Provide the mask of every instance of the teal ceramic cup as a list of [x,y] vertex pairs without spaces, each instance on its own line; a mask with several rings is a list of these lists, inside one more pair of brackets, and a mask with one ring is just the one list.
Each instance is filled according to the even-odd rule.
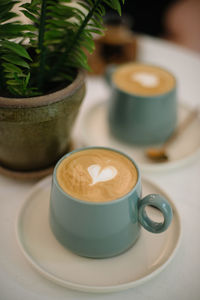
[[[125,89],[113,81],[113,75],[121,68],[128,64],[118,67],[113,67],[107,70],[106,78],[112,90],[111,98],[109,99],[108,120],[110,131],[113,136],[119,140],[126,143],[140,145],[149,145],[162,143],[169,138],[176,128],[177,120],[177,102],[176,91],[177,93],[176,81],[174,77],[171,73],[164,69],[156,66],[144,64],[140,64],[143,67],[136,80],[147,80],[147,85],[144,90],[146,90],[144,94],[136,89],[136,92],[132,91],[131,92]],[[154,83],[152,76],[152,68],[156,68],[156,70],[163,72],[162,76],[166,72],[167,76],[169,75],[169,80],[173,79],[174,83],[164,91],[164,89],[159,92],[152,93],[153,88],[149,84]],[[138,64],[128,63],[130,65],[137,66]],[[144,67],[148,67],[146,73],[144,71]],[[163,76],[161,80],[165,84]],[[149,73],[147,72],[149,67]]]
[[[131,158],[116,150],[102,147],[90,147],[76,150],[69,153],[59,160],[54,170],[52,182],[50,201],[49,216],[50,226],[53,233],[56,238],[64,247],[81,256],[96,258],[105,258],[117,255],[129,249],[139,238],[142,226],[147,230],[153,233],[159,233],[165,231],[171,223],[173,213],[170,205],[166,199],[162,196],[157,194],[152,194],[142,197],[142,189],[140,172],[136,164]],[[56,174],[58,166],[62,163],[63,159],[79,152],[84,151],[88,149],[104,149],[122,154],[129,159],[136,168],[138,173],[136,185],[131,190],[131,191],[122,197],[108,202],[90,202],[81,200],[73,197],[63,191],[58,182]],[[161,223],[152,221],[147,214],[146,209],[149,205],[155,207],[160,210],[165,220]]]

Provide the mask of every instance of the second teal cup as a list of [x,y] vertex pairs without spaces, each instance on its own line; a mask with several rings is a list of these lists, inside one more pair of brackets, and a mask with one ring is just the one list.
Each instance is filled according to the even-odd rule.
[[[140,235],[142,225],[147,230],[154,233],[159,233],[165,231],[171,223],[173,213],[170,205],[166,199],[162,196],[157,194],[152,194],[142,197],[142,186],[140,172],[136,164],[131,158],[116,150],[108,148],[98,147],[91,147],[76,150],[63,157],[56,165],[53,175],[50,203],[50,227],[57,240],[66,248],[79,255],[94,258],[102,258],[111,257],[122,253],[134,245]],[[97,166],[102,152],[103,157],[114,154],[126,159],[130,165],[128,168],[135,168],[137,175],[137,180],[135,186],[126,194],[119,198],[109,201],[104,202],[87,201],[75,197],[63,190],[58,180],[57,173],[59,166],[69,159],[71,160],[75,159],[73,163],[77,166],[79,159],[79,155],[90,157],[92,166]],[[162,214],[164,218],[163,224],[155,222],[146,214],[146,208],[148,205],[156,207]],[[99,174],[94,175],[100,178],[106,170],[109,177],[108,168],[111,163],[109,159],[108,166],[105,163]],[[97,183],[97,193],[99,188],[104,188],[104,184],[109,184],[104,181]],[[77,181],[77,179],[67,178],[70,184]],[[98,162],[94,162],[97,156],[98,156]],[[84,192],[84,186],[80,184],[81,187]],[[81,176],[83,177],[85,173],[82,171]],[[77,170],[83,166],[78,165]],[[93,183],[89,183],[89,188]]]
[[[113,136],[122,141],[127,143],[139,145],[149,145],[162,143],[169,138],[176,128],[177,120],[177,112],[176,81],[173,75],[165,69],[153,65],[131,63],[108,70],[106,77],[112,90],[112,94],[109,100],[109,104],[108,119],[110,131]],[[134,74],[131,74],[131,70],[133,70]]]

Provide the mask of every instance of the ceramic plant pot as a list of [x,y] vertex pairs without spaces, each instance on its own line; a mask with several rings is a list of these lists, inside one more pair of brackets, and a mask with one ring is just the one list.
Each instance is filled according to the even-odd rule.
[[70,143],[70,136],[72,128],[80,106],[85,94],[85,81],[84,83],[85,74],[83,71],[79,71],[74,82],[65,88],[56,92],[43,96],[28,98],[10,98],[0,97],[0,163],[1,167],[16,171],[36,171],[48,168],[55,164],[59,158],[68,151]]

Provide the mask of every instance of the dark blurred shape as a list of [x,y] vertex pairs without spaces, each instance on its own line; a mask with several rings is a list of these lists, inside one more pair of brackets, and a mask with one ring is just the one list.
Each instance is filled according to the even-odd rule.
[[126,0],[124,5],[122,8],[122,15],[128,15],[132,21],[131,28],[135,33],[145,34],[158,37],[166,38],[174,42],[198,52],[200,52],[200,0],[130,0]]
[[153,1],[147,0],[126,0],[124,5],[122,9],[122,15],[126,14],[133,20],[131,29],[138,33],[142,33],[155,36],[162,36],[165,32],[164,16],[169,7],[174,3],[178,1],[174,0],[151,0]]
[[105,26],[110,26],[110,25],[114,26],[118,26],[121,25],[126,27],[127,28],[131,29],[133,25],[133,20],[130,14],[125,13],[121,16],[120,16],[115,12],[111,11],[113,12],[108,12],[103,18]]
[[93,55],[89,57],[89,63],[93,71],[91,74],[100,74],[104,73],[106,66],[114,63],[118,64],[130,61],[133,61],[137,59],[137,34],[144,34],[157,37],[164,38],[196,51],[200,53],[200,0],[126,0],[124,5],[122,8],[122,17],[119,17],[117,13],[113,13],[107,6],[107,13],[104,19],[104,23],[106,28],[105,36],[104,36],[95,40],[96,49]]
[[127,62],[132,61],[136,59],[136,47],[137,49],[136,39],[134,33],[130,29],[131,24],[131,20],[127,17],[120,17],[114,14],[107,14],[104,20],[104,25],[106,29],[105,31],[105,35],[99,38],[99,36],[95,41],[95,50],[93,54],[89,56],[88,61],[89,59],[89,64],[92,70],[92,74],[99,74],[97,75],[103,74],[107,65],[112,64],[118,64]]

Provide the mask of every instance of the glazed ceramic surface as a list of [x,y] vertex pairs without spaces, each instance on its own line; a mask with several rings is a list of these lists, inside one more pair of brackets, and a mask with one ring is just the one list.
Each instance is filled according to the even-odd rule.
[[[200,203],[199,199],[200,191],[199,177],[200,159],[196,157],[194,161],[189,160],[199,151],[199,120],[195,120],[188,132],[181,137],[181,141],[174,144],[170,152],[170,162],[165,164],[157,165],[149,163],[144,158],[144,152],[131,147],[129,152],[139,164],[142,171],[148,167],[152,171],[147,175],[153,183],[148,185],[146,180],[142,180],[143,194],[158,193],[164,195],[172,205],[174,214],[172,222],[167,231],[160,234],[153,234],[142,228],[140,237],[134,246],[124,253],[115,257],[106,259],[91,259],[78,256],[69,251],[58,242],[51,231],[48,218],[51,177],[35,185],[35,181],[23,182],[0,175],[0,197],[1,201],[0,220],[0,298],[4,300],[47,300],[81,300],[85,299],[104,300],[145,300],[167,300],[171,299],[192,300],[199,300],[200,290],[199,280],[200,276],[199,260],[200,246],[200,235],[198,235]],[[200,73],[200,58],[198,54],[160,39],[138,36],[139,54],[140,61],[152,62],[170,69],[176,76],[179,82],[178,97],[181,103],[185,102],[189,108],[199,106],[200,87],[199,83]],[[107,123],[104,124],[104,106],[102,107],[103,112],[97,115],[92,113],[86,128],[77,118],[74,140],[77,144],[81,141],[80,133],[83,126],[85,133],[85,145],[99,145],[100,142],[109,147],[120,147],[121,143],[110,144],[108,134],[104,135],[104,127],[107,131]],[[98,101],[109,100],[109,89],[99,77],[89,77],[87,84],[87,95],[84,101],[79,117],[85,112],[90,110]],[[19,244],[15,238],[14,228],[17,215],[18,219],[17,233]],[[103,292],[113,292],[110,294],[94,294]],[[99,142],[96,135],[94,129],[98,130]],[[154,171],[158,169],[164,170],[158,174]],[[180,232],[182,227],[183,234],[180,242]],[[184,110],[184,116],[189,112]],[[77,290],[72,292],[69,288]],[[102,125],[103,131],[99,130]]]
[[132,144],[141,145],[145,145],[163,142],[172,134],[176,126],[177,120],[177,108],[176,85],[168,92],[163,93],[159,95],[150,96],[146,95],[144,96],[126,92],[118,88],[112,81],[112,75],[115,70],[113,67],[109,73],[110,81],[107,74],[107,81],[110,85],[112,92],[109,102],[108,115],[108,121],[112,135],[122,141]]
[[[16,229],[17,237],[21,251],[32,266],[36,270],[42,275],[54,283],[68,288],[86,292],[101,293],[114,292],[134,287],[150,280],[167,266],[174,256],[177,251],[181,238],[181,228],[180,217],[175,204],[165,192],[156,185],[143,178],[142,183],[144,196],[150,193],[161,193],[166,197],[172,207],[174,216],[170,227],[164,232],[158,235],[153,234],[141,227],[141,232],[140,237],[134,246],[120,255],[111,258],[101,259],[93,259],[79,256],[62,246],[56,239],[51,230],[49,223],[49,203],[52,177],[47,177],[35,185],[26,198],[20,209],[18,216]],[[162,221],[162,217],[157,209],[148,206],[148,214],[158,222]],[[58,289],[61,287],[53,285],[53,290]],[[64,293],[69,293],[69,290],[64,290]],[[42,281],[40,275],[38,280]],[[168,272],[172,272],[169,267]],[[84,296],[82,293],[80,299]],[[115,298],[118,295],[114,294]]]
[[[138,179],[136,185],[129,193],[118,199],[102,203],[98,202],[94,203],[77,199],[64,192],[59,185],[56,176],[57,169],[62,160],[74,153],[87,149],[89,148],[83,148],[74,151],[64,156],[57,164],[54,170],[51,195],[50,204],[50,226],[55,236],[63,245],[79,255],[90,257],[101,258],[114,256],[123,252],[132,246],[138,240],[140,233],[140,225],[151,232],[158,233],[165,231],[171,223],[172,217],[172,210],[166,199],[160,195],[151,194],[142,199],[141,181],[140,172],[137,166],[133,160],[129,158],[136,167],[138,174]],[[164,222],[158,223],[151,220],[146,213],[145,208],[149,205],[157,207],[162,213],[164,217]],[[102,148],[111,151],[115,151],[114,149]],[[88,149],[95,149],[95,147],[91,147]]]
[[[114,137],[110,132],[107,115],[109,100],[99,102],[91,107],[83,116],[78,129],[81,136],[77,144],[80,148],[81,145],[89,146],[93,145],[111,147],[122,151],[136,160],[141,171],[146,173],[153,172],[164,172],[182,167],[189,164],[197,159],[200,155],[200,137],[199,133],[200,123],[200,118],[197,116],[184,132],[181,133],[167,149],[167,153],[169,158],[168,162],[162,162],[156,163],[152,161],[147,157],[146,152],[148,146],[139,146],[125,143]],[[180,126],[185,120],[191,112],[191,107],[183,103],[179,103],[178,108],[178,122],[177,126]],[[159,148],[162,144],[157,144]],[[98,132],[98,135],[95,133]]]
[[44,96],[29,98],[4,98],[0,97],[0,163],[3,167],[14,170],[23,171],[32,171],[47,168],[55,164],[60,157],[69,150],[71,135],[71,130],[78,112],[85,93],[84,76],[84,72],[79,72],[77,77],[73,83],[67,87],[57,92]]

